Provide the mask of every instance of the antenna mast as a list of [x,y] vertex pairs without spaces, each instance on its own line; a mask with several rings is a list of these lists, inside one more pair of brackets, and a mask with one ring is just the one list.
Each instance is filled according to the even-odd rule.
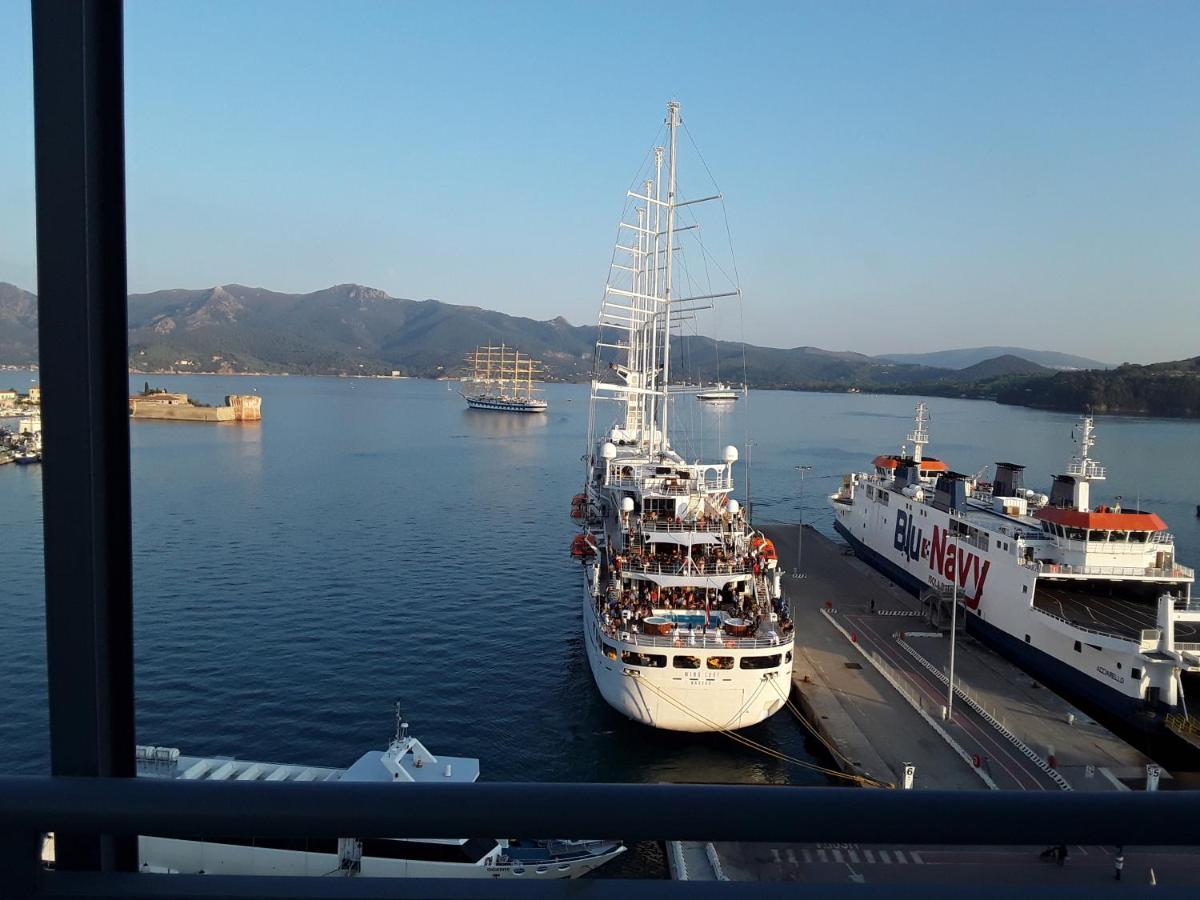
[[671,331],[670,310],[672,294],[672,275],[676,186],[676,165],[677,161],[676,134],[679,121],[679,102],[672,99],[667,105],[667,126],[669,138],[668,175],[668,192],[666,204],[665,252],[662,313],[664,338],[663,343],[663,360],[661,378],[662,407],[661,416],[662,441],[667,442],[669,402],[669,366]]
[[908,435],[908,439],[913,443],[913,459],[918,465],[922,460],[923,446],[929,442],[927,427],[928,420],[927,407],[924,402],[919,402],[916,407],[914,421],[914,430]]

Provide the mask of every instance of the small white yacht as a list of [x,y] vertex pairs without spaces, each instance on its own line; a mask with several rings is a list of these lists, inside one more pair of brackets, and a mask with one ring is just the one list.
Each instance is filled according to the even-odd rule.
[[732,402],[737,400],[740,392],[722,382],[700,391],[696,396],[698,400],[706,402]]
[[[326,837],[292,838],[219,837],[205,840],[171,838],[143,835],[139,837],[139,863],[144,871],[188,874],[453,878],[522,878],[536,880],[578,877],[618,856],[626,849],[618,840],[444,839]],[[386,749],[368,751],[347,769],[238,760],[230,757],[185,757],[175,748],[144,746],[137,747],[137,777],[213,781],[342,781],[396,784],[397,802],[402,803],[405,783],[473,783],[480,777],[479,759],[433,755],[420,741],[408,734],[408,726],[397,713],[396,733]],[[42,854],[45,861],[53,862],[53,836]]]

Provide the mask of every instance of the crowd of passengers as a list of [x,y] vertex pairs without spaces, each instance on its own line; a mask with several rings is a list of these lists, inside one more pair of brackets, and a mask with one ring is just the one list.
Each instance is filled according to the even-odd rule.
[[641,522],[645,524],[665,524],[679,526],[689,525],[698,530],[706,530],[719,527],[736,531],[744,531],[746,526],[744,514],[740,511],[732,516],[727,510],[719,515],[702,514],[697,516],[684,518],[653,510],[647,510],[641,514]]
[[[720,589],[680,587],[660,587],[650,582],[630,581],[610,593],[601,606],[611,632],[619,627],[641,631],[643,621],[661,611],[690,611],[719,610],[728,617],[741,619],[752,624],[754,633],[758,632],[764,618],[763,611],[750,594],[735,591],[731,585],[726,585]],[[785,603],[780,598],[771,600],[771,610],[777,616],[770,629],[782,634],[790,633],[793,626]],[[710,626],[704,623],[698,627],[702,633],[707,633]]]
[[704,574],[731,574],[735,572],[750,572],[756,577],[769,569],[768,561],[762,558],[756,549],[743,554],[738,554],[728,550],[724,546],[708,544],[694,546],[690,549],[677,545],[650,545],[656,549],[631,548],[627,553],[613,555],[613,568],[618,576],[624,570],[663,574],[678,574],[686,572],[694,572]]

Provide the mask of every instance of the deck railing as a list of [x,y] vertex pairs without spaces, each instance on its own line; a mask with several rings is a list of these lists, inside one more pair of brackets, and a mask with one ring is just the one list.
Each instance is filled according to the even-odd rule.
[[708,632],[685,629],[677,629],[669,635],[652,635],[625,628],[611,626],[607,629],[601,629],[607,636],[622,643],[646,647],[685,649],[693,648],[698,650],[787,648],[793,644],[794,628],[787,633],[773,631],[766,637],[740,637],[729,635],[717,627],[711,627]]
[[693,560],[689,566],[686,561],[674,561],[666,562],[625,560],[621,565],[621,572],[654,575],[686,576],[691,575],[704,576],[727,575],[732,578],[749,576],[752,572],[741,562],[735,561],[717,562]]
[[1033,569],[1040,575],[1054,576],[1059,575],[1073,576],[1171,578],[1176,579],[1193,579],[1195,574],[1193,568],[1177,563],[1169,567],[1101,566],[1079,565],[1020,559],[1020,565]]

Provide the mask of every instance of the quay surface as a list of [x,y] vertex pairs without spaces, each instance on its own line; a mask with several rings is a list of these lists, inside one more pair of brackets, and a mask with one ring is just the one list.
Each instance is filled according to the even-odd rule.
[[[956,680],[967,696],[956,695],[951,722],[942,720],[949,639],[926,622],[918,600],[853,555],[849,548],[805,526],[801,549],[796,525],[764,525],[761,530],[775,542],[797,631],[792,697],[835,752],[834,761],[842,771],[899,786],[907,764],[915,767],[914,789],[965,790],[1141,790],[1148,758],[987,647],[960,633],[956,645]],[[796,844],[715,843],[718,876],[699,847],[689,848],[690,878],[811,883],[942,884],[1062,887],[1091,884],[1099,891],[1112,884],[1115,848],[1070,845],[1064,868],[1041,856],[1043,847],[945,847],[922,844],[916,832],[910,844],[885,846],[838,843]],[[1186,848],[1129,848],[1127,881],[1178,886],[1200,884],[1200,856]]]
[[[926,622],[917,599],[857,558],[844,546],[805,526],[800,548],[797,525],[767,525],[762,528],[776,545],[797,627],[797,656],[793,678],[802,707],[846,758],[841,767],[899,785],[906,763],[915,766],[915,789],[1117,790],[1141,787],[1149,759],[1045,686],[975,640],[959,632],[956,650],[956,692],[952,719],[944,722],[941,710],[946,703],[949,638]],[[793,578],[798,559],[803,578]]]

